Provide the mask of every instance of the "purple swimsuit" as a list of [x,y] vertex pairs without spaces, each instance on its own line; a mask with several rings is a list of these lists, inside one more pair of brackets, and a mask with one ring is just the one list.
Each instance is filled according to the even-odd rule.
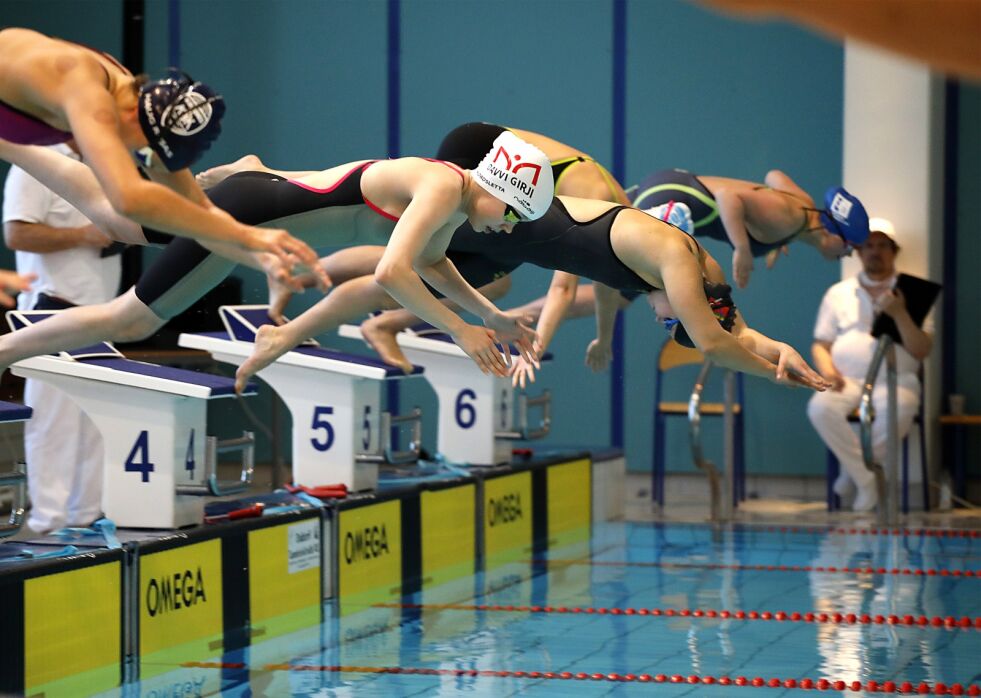
[[[0,138],[20,145],[38,145],[43,146],[64,143],[72,138],[71,132],[61,131],[26,113],[0,100]],[[69,43],[87,49],[102,56],[128,74],[128,70],[112,56],[106,53],[77,42],[65,41]],[[106,79],[109,80],[108,72],[103,68],[106,73]]]
[[0,101],[0,138],[15,143],[25,145],[52,145],[66,142],[72,137],[72,133],[59,130],[43,122],[36,118]]

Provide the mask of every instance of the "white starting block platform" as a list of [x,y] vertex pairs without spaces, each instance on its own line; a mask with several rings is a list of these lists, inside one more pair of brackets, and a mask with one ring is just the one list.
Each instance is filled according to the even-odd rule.
[[[479,466],[503,464],[511,461],[512,440],[541,438],[548,433],[550,426],[550,395],[547,390],[541,396],[529,397],[521,391],[515,404],[515,391],[509,377],[503,378],[483,373],[469,356],[445,334],[426,325],[415,331],[398,333],[397,342],[409,360],[425,368],[425,375],[435,391],[439,407],[438,428],[438,452],[450,461]],[[528,426],[528,409],[541,406],[543,412],[539,427],[530,430]],[[354,325],[342,325],[338,331],[342,337],[363,340],[359,327]],[[515,349],[510,349],[513,358],[519,356]],[[547,354],[541,360],[546,361],[552,357]]]
[[[344,483],[351,491],[374,490],[377,484],[379,463],[402,463],[418,460],[422,416],[417,409],[408,415],[394,415],[381,411],[381,382],[409,377],[400,370],[375,359],[322,348],[312,341],[287,352],[256,374],[276,391],[292,414],[293,484],[309,486]],[[239,365],[251,354],[259,327],[270,323],[267,305],[221,306],[220,313],[227,332],[182,334],[179,339],[180,346],[208,351],[218,361]],[[393,452],[391,448],[392,425],[412,424],[414,433],[412,443],[407,451]],[[422,368],[415,367],[411,376],[422,374]]]
[[[26,475],[23,462],[19,462],[14,471],[0,475],[0,489],[9,488],[14,489],[9,519],[6,524],[0,524],[0,538],[12,536],[20,530],[23,524],[26,507]],[[32,417],[33,409],[24,405],[0,401],[0,424],[24,422]]]
[[[229,378],[125,359],[110,343],[102,343],[91,347],[21,360],[12,366],[13,374],[47,383],[64,391],[92,419],[104,439],[103,512],[119,526],[139,528],[177,528],[203,521],[203,494],[220,495],[243,491],[252,482],[252,434],[221,446],[206,434],[206,404],[208,400],[234,397],[234,382]],[[242,479],[227,487],[218,482],[215,472],[218,450],[244,450]],[[7,313],[8,322],[14,331],[63,311],[11,311]],[[255,385],[251,385],[245,394],[255,395]]]

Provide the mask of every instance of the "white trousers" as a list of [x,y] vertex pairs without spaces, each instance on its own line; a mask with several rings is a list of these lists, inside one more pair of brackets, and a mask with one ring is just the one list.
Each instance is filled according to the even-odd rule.
[[[844,472],[848,474],[860,489],[874,486],[874,474],[865,467],[857,428],[847,421],[847,416],[860,405],[862,386],[861,381],[845,378],[846,384],[841,392],[828,391],[815,393],[809,401],[807,412],[812,424],[827,446],[838,459]],[[920,385],[916,374],[898,374],[897,379],[897,424],[900,441],[908,433],[919,408]],[[884,463],[887,447],[887,385],[877,382],[872,394],[872,401],[876,416],[872,424],[872,446],[875,459],[880,463]]]
[[65,393],[40,381],[26,380],[23,402],[34,408],[33,417],[25,423],[24,439],[29,491],[32,505],[27,525],[36,532],[45,532],[67,526],[87,526],[100,517],[103,468],[103,440],[95,425]]

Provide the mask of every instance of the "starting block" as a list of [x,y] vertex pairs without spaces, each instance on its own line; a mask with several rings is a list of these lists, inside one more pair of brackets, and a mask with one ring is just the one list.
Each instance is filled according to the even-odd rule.
[[[10,488],[14,489],[9,519],[6,524],[0,524],[0,538],[8,537],[18,533],[23,524],[26,507],[26,477],[25,464],[21,461],[16,464],[16,471],[0,475],[0,488]],[[0,401],[0,423],[13,423],[27,421],[32,415],[32,408],[19,404]]]
[[[331,483],[343,483],[352,491],[376,489],[379,463],[404,463],[418,461],[421,435],[421,412],[417,409],[408,414],[395,416],[381,410],[381,382],[408,377],[402,371],[375,359],[322,348],[311,341],[287,352],[257,374],[274,389],[292,414],[292,472],[294,485],[315,486]],[[219,311],[226,328],[226,333],[182,334],[179,339],[180,346],[208,351],[218,361],[239,365],[251,354],[258,328],[270,323],[267,305],[222,306]],[[392,425],[412,425],[413,437],[408,451],[393,452],[391,445]],[[411,375],[420,375],[423,369],[416,367]]]
[[[397,341],[408,359],[424,368],[426,377],[435,391],[439,407],[438,428],[438,452],[448,460],[473,465],[492,465],[511,462],[512,440],[541,438],[550,431],[550,394],[547,390],[537,397],[529,397],[523,392],[519,393],[515,410],[515,392],[510,379],[482,373],[472,359],[445,334],[424,324],[421,329],[397,334]],[[528,410],[533,407],[542,407],[542,416],[539,426],[533,430],[528,427]],[[362,340],[359,326],[345,325],[339,329],[340,336]],[[546,353],[543,362],[552,358]],[[511,348],[512,356],[517,356],[517,352]]]
[[[110,343],[104,343],[76,350],[21,360],[11,367],[15,375],[42,381],[63,390],[92,419],[104,439],[103,512],[120,527],[151,528],[178,528],[203,521],[203,495],[224,495],[244,491],[252,482],[254,440],[248,431],[242,438],[221,443],[206,434],[206,406],[207,400],[234,397],[234,382],[228,378],[125,359]],[[217,452],[240,450],[244,453],[241,480],[229,484],[217,481]],[[8,323],[15,331],[62,311],[11,311],[7,313]],[[255,386],[250,386],[249,395],[255,395]]]

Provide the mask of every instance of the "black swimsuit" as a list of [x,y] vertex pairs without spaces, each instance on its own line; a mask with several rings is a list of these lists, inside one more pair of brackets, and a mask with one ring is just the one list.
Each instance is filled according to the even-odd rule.
[[447,255],[471,286],[478,287],[512,271],[523,263],[530,263],[545,269],[561,271],[585,277],[622,291],[645,294],[655,288],[630,269],[616,256],[610,241],[610,233],[616,216],[629,207],[615,206],[590,221],[581,222],[574,220],[559,199],[555,199],[542,219],[517,224],[511,234],[494,234],[478,233],[465,225],[458,229],[451,240]]
[[[317,189],[265,172],[240,172],[229,177],[206,192],[214,205],[229,213],[238,221],[250,225],[274,224],[288,229],[313,247],[338,246],[361,242],[367,244],[387,241],[397,219],[365,198],[361,190],[361,175],[375,160],[355,166],[328,189]],[[139,279],[135,287],[136,296],[164,320],[180,313],[227,276],[237,263],[214,254],[190,238],[177,238],[149,229],[143,229],[149,242],[172,241]],[[350,230],[338,224],[337,220],[351,221]],[[360,240],[358,231],[368,231],[362,234],[375,239]]]
[[[640,209],[647,209],[673,201],[686,204],[691,211],[696,236],[704,236],[721,241],[731,246],[731,242],[723,224],[716,200],[712,194],[694,174],[684,170],[674,169],[658,171],[650,175],[641,182],[633,193],[633,206]],[[807,218],[806,213],[802,228],[778,242],[766,243],[758,241],[749,234],[750,249],[753,257],[765,257],[769,252],[790,242],[806,228]],[[760,189],[769,187],[756,187]]]

